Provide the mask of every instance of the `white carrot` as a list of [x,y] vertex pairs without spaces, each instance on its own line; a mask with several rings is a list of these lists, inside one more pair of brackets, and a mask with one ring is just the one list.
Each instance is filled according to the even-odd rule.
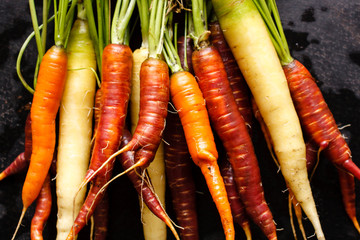
[[305,146],[298,117],[294,108],[288,88],[286,79],[276,52],[271,41],[265,25],[259,13],[251,0],[238,1],[234,0],[212,0],[213,5],[226,39],[247,82],[271,135],[273,141],[275,153],[279,161],[282,173],[286,181],[300,203],[304,211],[314,226],[318,239],[325,240],[322,230],[307,175],[306,165]]
[[86,20],[78,18],[75,22],[69,38],[67,49],[68,57],[68,73],[65,85],[64,93],[61,101],[60,112],[59,137],[59,142],[57,160],[57,166],[56,189],[58,210],[57,229],[57,240],[61,240],[66,239],[67,235],[70,231],[75,217],[78,213],[81,206],[84,200],[85,192],[85,188],[78,193],[74,204],[74,198],[80,184],[85,176],[89,164],[91,147],[92,121],[95,87],[95,77],[94,73],[91,69],[96,69],[95,52],[89,36],[88,25]]

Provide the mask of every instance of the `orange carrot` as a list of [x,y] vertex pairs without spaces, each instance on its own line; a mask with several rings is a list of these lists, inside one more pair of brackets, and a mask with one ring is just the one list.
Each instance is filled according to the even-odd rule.
[[57,46],[52,46],[43,57],[40,66],[38,78],[31,108],[31,118],[32,140],[33,144],[31,158],[29,167],[24,184],[22,194],[23,208],[17,229],[19,228],[22,219],[27,209],[35,200],[39,194],[46,177],[52,161],[55,147],[55,120],[59,106],[65,82],[67,62],[67,56],[64,48]]
[[218,155],[207,112],[204,99],[194,77],[188,72],[181,71],[174,73],[171,77],[171,92],[172,100],[179,114],[185,135],[190,154],[195,164],[200,167],[205,179],[212,198],[218,210],[222,223],[225,235],[227,240],[234,239],[235,235],[234,231],[233,220],[230,207],[228,200],[224,182],[221,176],[217,161]]
[[49,174],[48,174],[45,180],[37,200],[37,202],[34,215],[31,222],[31,240],[43,240],[43,230],[46,222],[51,212],[52,200],[51,191],[50,178]]

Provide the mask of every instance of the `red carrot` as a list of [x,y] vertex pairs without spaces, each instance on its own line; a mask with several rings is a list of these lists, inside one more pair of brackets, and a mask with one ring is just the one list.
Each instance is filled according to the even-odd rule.
[[315,81],[309,72],[301,63],[295,60],[283,67],[286,76],[293,101],[301,123],[305,131],[316,143],[325,154],[329,160],[338,167],[346,170],[360,180],[360,170],[352,160],[351,152],[346,142],[340,132],[337,126],[332,114],[327,105]]
[[52,200],[51,189],[50,178],[49,174],[48,174],[41,189],[40,193],[38,197],[34,215],[31,222],[31,230],[30,234],[31,236],[31,240],[43,240],[43,230],[46,223],[51,212]]
[[[178,235],[173,225],[171,220],[166,213],[160,202],[158,200],[156,196],[151,187],[150,183],[144,180],[143,176],[145,176],[143,169],[137,168],[127,173],[127,175],[133,184],[139,196],[143,199],[145,203],[152,213],[153,213],[167,225],[171,230],[176,238],[179,239]],[[135,155],[134,151],[125,152],[118,157],[124,169],[127,169],[131,167],[135,164]],[[128,130],[124,130],[122,145],[123,146],[127,145],[132,139],[131,134]]]
[[354,176],[340,169],[338,169],[338,173],[340,185],[340,187],[342,195],[342,200],[347,214],[353,223],[358,232],[360,233],[360,227],[356,216],[355,185]]
[[96,171],[92,169],[89,170],[86,178],[89,179],[97,173],[97,171],[114,158],[118,155],[127,151],[135,151],[135,164],[131,167],[127,169],[121,174],[119,176],[128,172],[138,167],[146,168],[152,161],[162,138],[162,134],[165,127],[165,121],[167,114],[167,107],[169,99],[169,73],[167,64],[162,60],[155,58],[149,58],[143,62],[140,71],[140,105],[139,120],[131,141],[119,150],[110,156],[108,158],[102,165],[98,165],[98,170]]
[[252,113],[250,97],[251,93],[233,55],[226,41],[218,22],[211,22],[209,25],[209,29],[211,32],[211,41],[213,45],[217,48],[222,59],[224,64],[227,75],[235,100],[235,101],[249,131],[251,132],[252,120],[253,115]]
[[85,178],[84,183],[89,181],[96,175],[92,174],[119,148],[126,117],[128,103],[130,95],[130,82],[132,67],[132,51],[127,45],[113,44],[108,44],[103,51],[102,66],[102,84],[101,111],[94,146],[91,162]]
[[73,239],[84,226],[88,219],[92,214],[97,204],[101,199],[104,193],[95,198],[96,195],[105,183],[110,179],[113,166],[113,160],[106,164],[104,168],[100,170],[96,177],[93,173],[119,148],[125,122],[127,107],[130,94],[130,82],[132,66],[132,54],[131,50],[127,45],[113,44],[108,44],[103,51],[102,64],[102,87],[101,110],[97,133],[93,150],[90,166],[82,186],[84,186],[88,181],[93,180],[93,183],[90,189],[87,197],[76,219],[72,229],[66,240]]
[[167,144],[164,145],[167,181],[171,192],[173,206],[178,224],[181,228],[180,233],[183,240],[194,240],[199,239],[198,228],[198,223],[196,209],[195,184],[192,175],[192,163],[186,141],[182,125],[178,114],[171,113],[171,109],[167,117],[167,123],[164,134],[164,140]]
[[234,174],[230,163],[227,159],[223,159],[220,165],[221,174],[222,174],[228,196],[229,201],[231,208],[234,221],[242,227],[248,240],[250,240],[253,238],[251,236],[250,223],[247,216],[245,211],[245,207],[241,200],[237,190],[236,184],[234,178]]
[[261,181],[260,172],[252,143],[243,118],[240,113],[235,102],[222,60],[218,52],[214,46],[209,47],[204,47],[193,53],[192,60],[195,73],[198,79],[199,86],[203,93],[211,121],[225,148],[234,171],[235,180],[237,184],[238,191],[248,214],[251,218],[262,230],[269,239],[276,239],[276,229],[273,220],[272,214],[267,205],[265,199]]
[[93,240],[106,240],[107,236],[108,229],[108,225],[109,205],[109,197],[107,192],[105,192],[104,196],[95,209],[94,214],[94,229],[93,236],[94,236]]

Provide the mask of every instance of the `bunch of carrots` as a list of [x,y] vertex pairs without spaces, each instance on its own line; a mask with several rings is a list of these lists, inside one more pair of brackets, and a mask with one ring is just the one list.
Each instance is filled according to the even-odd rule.
[[[24,151],[0,175],[0,180],[23,171],[27,171],[22,191],[23,208],[12,238],[17,239],[18,232],[28,227],[20,225],[29,208],[37,202],[30,229],[31,240],[48,239],[42,234],[51,211],[57,210],[56,240],[73,240],[83,233],[86,225],[90,226],[90,239],[101,240],[111,236],[112,192],[107,189],[116,179],[126,174],[138,196],[140,216],[145,240],[181,239],[186,240],[205,239],[201,227],[203,207],[197,193],[197,175],[201,175],[217,213],[215,217],[221,224],[224,234],[218,238],[229,240],[240,239],[305,239],[313,235],[320,240],[325,240],[329,233],[323,231],[310,183],[322,154],[338,169],[344,208],[359,234],[360,229],[356,216],[355,181],[360,178],[360,170],[352,160],[351,152],[334,119],[315,80],[305,66],[291,57],[275,0],[198,0],[178,1],[156,0],[118,0],[114,1],[88,0],[58,0],[52,4],[44,0],[42,25],[38,24],[34,0],[29,0],[34,31],[26,40],[18,55],[17,70],[20,81],[34,97],[26,122]],[[293,229],[283,232],[279,216],[268,203],[266,193],[285,189],[267,190],[262,180],[260,158],[256,153],[255,137],[257,125],[257,120],[275,165],[282,174],[288,195],[289,220]],[[35,37],[38,52],[33,85],[21,75],[21,58],[29,43]],[[53,47],[46,49],[48,23],[53,22],[54,30]],[[141,35],[141,47],[135,50],[131,44],[136,35]],[[312,226],[304,227],[303,221],[310,222]],[[171,196],[171,205],[164,197]],[[48,16],[52,6],[54,16]],[[297,219],[297,225],[293,219],[293,213]]]

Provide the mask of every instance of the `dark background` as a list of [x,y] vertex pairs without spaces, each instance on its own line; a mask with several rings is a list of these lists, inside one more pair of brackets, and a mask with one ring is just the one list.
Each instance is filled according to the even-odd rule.
[[[282,20],[293,56],[303,62],[317,80],[324,96],[339,126],[351,125],[341,130],[349,142],[354,162],[360,165],[360,61],[360,2],[356,0],[319,0],[279,0],[278,5]],[[28,5],[27,1],[0,0],[0,170],[4,169],[24,149],[24,125],[32,96],[23,87],[17,77],[15,67],[17,54],[23,42],[32,30]],[[325,235],[328,240],[352,240],[360,237],[345,213],[341,199],[336,169],[326,159],[322,158],[311,184],[318,211]],[[141,220],[136,194],[127,178],[123,177],[109,187],[111,198],[110,234],[108,239],[142,239]],[[287,192],[281,176],[269,155],[261,135],[256,135],[254,139],[265,191],[265,195],[273,214],[278,230],[278,239],[293,239],[289,221],[287,206]],[[22,208],[21,193],[24,173],[0,182],[0,239],[10,239],[15,229]],[[198,214],[201,240],[223,239],[222,228],[216,211],[199,171],[195,168],[195,175],[198,191]],[[31,82],[35,63],[36,48],[33,42],[26,51],[22,64],[22,74]],[[26,214],[16,239],[21,240],[28,240],[31,219],[34,209],[33,205]],[[56,204],[44,232],[44,239],[55,239]],[[256,226],[252,226],[253,239],[266,239]],[[307,235],[311,236],[314,232],[308,220],[304,219]],[[244,239],[241,228],[236,225],[237,239]],[[88,229],[85,229],[79,239],[88,239],[87,233]],[[169,201],[168,212],[174,218]],[[357,195],[360,195],[358,180],[356,186]],[[117,165],[115,171],[121,171]],[[356,208],[360,212],[360,203]]]

